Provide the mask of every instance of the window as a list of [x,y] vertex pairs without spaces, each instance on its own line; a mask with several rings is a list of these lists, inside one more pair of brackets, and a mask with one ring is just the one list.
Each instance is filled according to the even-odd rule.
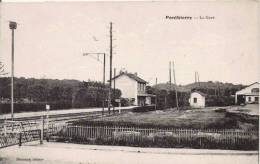
[[259,101],[259,97],[255,97],[255,102],[258,102]]
[[254,88],[250,91],[253,93],[259,93],[259,88]]
[[248,101],[251,102],[251,97],[248,97]]
[[197,98],[194,98],[194,103],[197,103]]

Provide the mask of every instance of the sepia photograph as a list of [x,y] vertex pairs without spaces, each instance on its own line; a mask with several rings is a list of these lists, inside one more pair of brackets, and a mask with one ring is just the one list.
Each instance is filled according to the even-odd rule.
[[229,0],[209,1],[205,0],[173,1],[82,1],[7,0],[0,2],[0,164],[223,164],[227,163],[240,164],[259,164],[259,98],[260,66],[260,9],[258,0]]

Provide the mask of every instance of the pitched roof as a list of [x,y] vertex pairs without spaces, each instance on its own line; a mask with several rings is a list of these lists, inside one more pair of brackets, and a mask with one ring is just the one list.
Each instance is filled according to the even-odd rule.
[[255,82],[245,87],[246,88],[251,86],[255,84],[259,84],[259,82]]
[[194,91],[190,93],[192,93],[196,92],[197,93],[198,93],[203,96],[204,96],[204,97],[208,95],[200,91]]
[[235,94],[238,94],[242,92],[242,94],[244,90],[245,90],[249,87],[255,84],[258,84],[259,86],[259,82],[255,82],[251,84],[247,86],[246,86],[240,90],[235,92],[237,93]]
[[139,77],[135,74],[123,72],[124,73],[122,73],[118,75],[113,78],[112,79],[112,80],[117,78],[123,75],[125,75],[132,79],[133,79],[138,82],[143,83],[148,83],[146,81]]

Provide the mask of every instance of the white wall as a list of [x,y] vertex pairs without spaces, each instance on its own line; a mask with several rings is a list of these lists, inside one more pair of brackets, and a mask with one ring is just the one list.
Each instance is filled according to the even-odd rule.
[[[134,80],[130,78],[126,75],[123,75],[119,76],[119,77],[115,79],[115,84],[116,88],[121,90],[122,94],[121,97],[124,98],[135,98],[135,106],[137,103],[137,81]],[[112,88],[114,85],[114,80],[112,80]]]
[[[191,107],[196,108],[201,108],[205,107],[205,97],[200,94],[196,92],[192,92],[194,93],[191,93],[189,101]],[[197,98],[197,102],[195,104],[194,102],[194,98]]]
[[[246,103],[251,103],[255,102],[255,98],[260,96],[246,96],[245,99]],[[250,97],[251,99],[249,102]]]
[[[236,92],[235,101],[237,104],[237,96],[240,95],[248,94],[252,94],[251,90],[254,88],[259,88],[259,83],[256,83],[252,85],[241,90]],[[253,101],[256,99],[253,97],[250,99]],[[248,102],[248,97],[246,97],[246,102]]]
[[254,88],[259,88],[259,84],[257,83],[254,84],[241,90],[236,92],[236,94],[248,94],[252,92],[250,91]]

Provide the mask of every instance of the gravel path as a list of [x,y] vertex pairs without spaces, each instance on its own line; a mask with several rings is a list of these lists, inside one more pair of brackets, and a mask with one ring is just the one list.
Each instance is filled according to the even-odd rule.
[[200,164],[221,164],[225,163],[240,164],[257,164],[258,160],[258,151],[243,151],[221,150],[214,150],[182,149],[153,148],[124,147],[118,146],[108,146],[86,145],[75,144],[59,143],[45,143],[39,146],[38,142],[33,142],[21,147],[16,146],[0,149],[0,163],[7,164],[55,164],[125,164],[181,164],[185,163]]

